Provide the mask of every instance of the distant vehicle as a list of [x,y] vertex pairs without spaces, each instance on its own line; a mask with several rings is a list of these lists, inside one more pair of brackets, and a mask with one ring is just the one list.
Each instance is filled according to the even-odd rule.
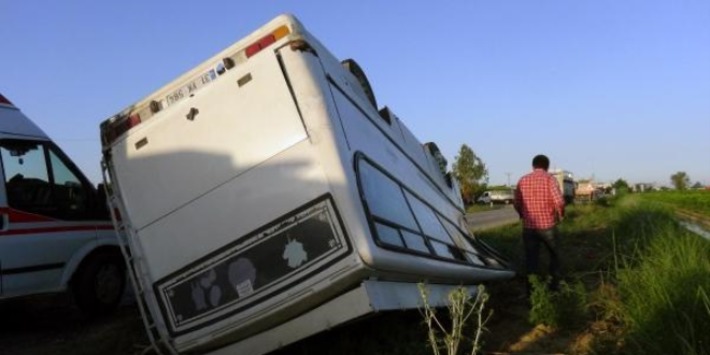
[[421,297],[416,283],[426,280],[433,300],[444,302],[447,291],[460,285],[471,287],[485,281],[507,279],[514,275],[503,258],[468,231],[459,188],[443,171],[444,162],[434,143],[422,144],[389,108],[379,110],[365,74],[354,60],[339,61],[293,17],[283,15],[101,124],[105,174],[112,187],[111,203],[120,214],[114,221],[126,234],[127,255],[149,335],[155,347],[173,353],[261,354],[348,321],[378,311],[420,307]]
[[505,204],[511,204],[514,200],[514,190],[490,190],[484,192],[477,200],[478,203],[487,204],[494,204],[498,203]]
[[47,135],[6,98],[0,94],[0,171],[2,178],[0,182],[0,300],[43,293],[71,291],[79,308],[89,314],[102,314],[111,311],[119,302],[125,286],[125,265],[109,215],[106,202],[75,165]]
[[577,184],[575,191],[575,202],[585,203],[593,201],[600,197],[600,192],[595,186],[594,182],[591,180],[579,180]]
[[551,173],[554,176],[558,183],[564,199],[566,204],[573,203],[575,198],[575,193],[576,185],[572,172],[562,170],[558,170]]

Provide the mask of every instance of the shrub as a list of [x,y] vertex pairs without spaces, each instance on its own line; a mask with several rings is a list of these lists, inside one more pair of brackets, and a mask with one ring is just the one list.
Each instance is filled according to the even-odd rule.
[[710,327],[710,313],[708,309],[707,293],[710,288],[710,243],[700,237],[684,230],[674,222],[671,213],[648,207],[639,207],[629,213],[633,213],[633,229],[627,229],[622,236],[636,241],[636,248],[616,256],[619,261],[616,272],[616,281],[621,296],[623,320],[628,330],[629,352],[641,354],[665,354],[672,353],[695,354],[710,354],[710,337],[707,332]]
[[530,297],[531,307],[529,314],[529,321],[533,324],[543,324],[554,328],[567,327],[572,326],[586,319],[586,315],[587,294],[583,284],[579,280],[571,284],[564,282],[560,282],[558,290],[554,292],[548,288],[549,280],[545,282],[535,275],[529,276],[532,289]]

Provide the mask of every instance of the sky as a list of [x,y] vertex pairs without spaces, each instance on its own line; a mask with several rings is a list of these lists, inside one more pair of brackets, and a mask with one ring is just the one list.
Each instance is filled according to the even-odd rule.
[[644,182],[670,186],[670,175],[684,170],[693,182],[710,185],[710,0],[558,0],[344,1],[159,1],[137,0],[107,1],[86,0],[36,1],[4,1],[0,3],[0,91],[54,139],[94,183],[101,182],[99,124],[253,31],[281,13],[293,13],[337,58],[355,58],[368,76],[380,106],[388,105],[422,142],[435,141],[451,164],[463,143],[470,146],[487,166],[491,185],[513,183],[530,170],[532,156],[542,153],[550,157],[552,168],[568,170],[578,177],[609,183],[621,178],[630,183]]

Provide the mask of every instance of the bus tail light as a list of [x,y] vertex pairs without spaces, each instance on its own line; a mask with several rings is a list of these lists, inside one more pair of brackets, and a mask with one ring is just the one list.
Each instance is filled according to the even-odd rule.
[[290,30],[285,25],[278,28],[247,47],[245,51],[246,57],[249,58],[280,39],[284,37],[290,33]]
[[110,144],[127,131],[141,123],[141,118],[139,114],[134,114],[127,117],[119,118],[121,117],[116,118],[113,122],[110,121],[102,125],[101,129],[102,137],[104,144]]

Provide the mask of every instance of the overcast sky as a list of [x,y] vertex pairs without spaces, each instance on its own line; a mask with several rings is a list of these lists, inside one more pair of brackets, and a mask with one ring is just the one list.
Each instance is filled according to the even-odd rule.
[[3,1],[0,5],[0,91],[50,134],[95,183],[100,181],[100,148],[98,124],[282,13],[292,13],[340,59],[355,58],[366,71],[380,105],[388,105],[422,141],[436,141],[451,163],[462,144],[470,145],[488,166],[491,183],[512,183],[529,170],[532,157],[540,152],[550,156],[553,167],[571,171],[577,177],[609,182],[621,177],[630,182],[653,182],[669,186],[672,173],[685,170],[693,182],[710,183],[710,1],[593,0],[381,1],[137,1]]

